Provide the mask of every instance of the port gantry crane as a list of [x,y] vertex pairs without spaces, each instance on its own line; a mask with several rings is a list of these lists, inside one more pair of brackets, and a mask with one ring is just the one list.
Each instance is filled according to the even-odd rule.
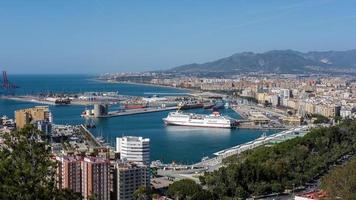
[[5,71],[3,71],[2,74],[2,79],[1,88],[4,92],[2,93],[7,94],[12,94],[14,93],[14,89],[19,88],[17,85],[13,84],[10,82],[9,81],[7,76],[7,72]]

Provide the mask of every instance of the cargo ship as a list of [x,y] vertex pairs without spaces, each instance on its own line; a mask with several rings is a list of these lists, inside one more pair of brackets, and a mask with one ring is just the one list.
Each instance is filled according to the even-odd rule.
[[137,101],[130,101],[132,102],[127,102],[123,104],[124,108],[127,109],[135,109],[146,108],[147,106],[147,102]]
[[59,98],[49,97],[44,100],[55,103],[55,105],[67,105],[71,103],[71,99],[67,98]]
[[71,103],[71,100],[68,98],[64,98],[66,99],[59,98],[61,99],[56,99],[55,102],[56,105],[67,105]]
[[177,112],[170,112],[166,118],[163,118],[164,123],[167,125],[188,126],[200,127],[221,128],[235,128],[238,124],[236,120],[226,116],[222,116],[217,112],[213,112],[213,113],[209,115],[201,114],[188,113],[184,113],[180,111],[175,111]]
[[199,102],[189,102],[185,103],[180,103],[178,106],[179,110],[186,110],[190,109],[203,108],[204,106],[204,104]]

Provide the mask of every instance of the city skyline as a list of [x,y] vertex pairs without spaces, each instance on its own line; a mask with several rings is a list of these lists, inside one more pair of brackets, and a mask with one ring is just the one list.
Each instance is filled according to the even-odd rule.
[[351,1],[276,1],[265,3],[250,2],[246,3],[229,1],[219,2],[186,1],[174,2],[122,2],[104,1],[48,2],[44,1],[28,2],[24,1],[0,2],[0,24],[2,28],[0,55],[0,66],[2,70],[6,70],[13,74],[57,74],[80,73],[93,74],[109,72],[141,71],[166,69],[181,65],[192,63],[201,63],[228,56],[234,53],[247,51],[260,52],[277,49],[292,49],[304,52],[316,50],[347,50],[356,48],[355,38],[356,12],[354,8],[355,3]]

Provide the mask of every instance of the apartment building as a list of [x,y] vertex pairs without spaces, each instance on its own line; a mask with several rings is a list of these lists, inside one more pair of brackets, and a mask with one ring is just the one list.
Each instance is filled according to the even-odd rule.
[[128,162],[123,161],[125,162],[118,161],[115,165],[115,187],[114,187],[116,198],[114,199],[121,200],[133,200],[134,198],[133,194],[137,189],[141,187],[146,187],[147,189],[150,185],[150,176],[149,171],[147,166],[138,165],[134,163]]
[[36,107],[24,109],[15,111],[15,116],[16,128],[19,129],[24,128],[26,125],[40,121],[52,122],[52,116],[48,106],[34,106]]
[[116,138],[116,152],[120,153],[120,159],[130,161],[128,162],[133,162],[140,165],[149,165],[150,163],[150,140],[147,138],[138,137],[130,136],[126,136],[121,138]]

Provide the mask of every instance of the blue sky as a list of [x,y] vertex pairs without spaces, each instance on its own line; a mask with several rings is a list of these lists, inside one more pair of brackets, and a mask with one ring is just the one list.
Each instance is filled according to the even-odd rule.
[[170,68],[179,65],[197,62],[198,63],[209,61],[236,53],[245,51],[262,52],[275,49],[293,49],[302,51],[317,50],[343,50],[356,48],[356,0],[275,0],[264,1],[260,0],[208,1],[191,0],[163,1],[131,1],[69,0],[43,1],[37,0],[32,1],[2,0],[0,4],[0,70],[4,69],[12,73],[92,73],[130,71],[139,71]]

